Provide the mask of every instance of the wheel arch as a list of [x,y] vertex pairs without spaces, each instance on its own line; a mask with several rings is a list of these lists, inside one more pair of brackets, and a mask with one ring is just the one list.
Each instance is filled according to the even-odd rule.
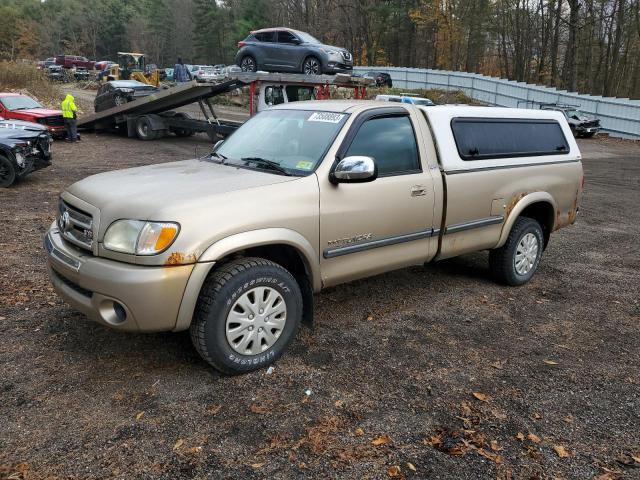
[[295,277],[299,284],[303,295],[303,323],[310,324],[313,316],[313,292],[321,290],[321,279],[317,254],[310,243],[299,233],[289,229],[281,228],[271,228],[246,232],[230,236],[216,242],[206,249],[200,257],[193,270],[186,287],[180,307],[174,331],[184,330],[189,328],[198,297],[206,279],[215,269],[229,261],[241,256],[265,258],[279,264],[288,270]]
[[[545,244],[544,245],[545,249],[550,238],[550,234],[555,228],[555,223],[557,208],[556,202],[548,192],[533,192],[523,196],[514,204],[512,208],[507,207],[505,214],[506,219],[503,227],[499,241],[494,248],[499,248],[504,245],[510,233],[517,218],[522,216],[532,218],[540,223],[543,231]],[[519,198],[516,195],[515,199]]]

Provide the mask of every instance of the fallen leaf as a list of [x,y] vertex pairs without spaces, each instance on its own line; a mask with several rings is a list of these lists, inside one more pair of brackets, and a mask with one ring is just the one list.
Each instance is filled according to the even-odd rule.
[[390,443],[391,443],[391,439],[387,436],[385,435],[381,435],[371,440],[371,444],[375,446],[386,445]]
[[401,471],[399,466],[392,466],[388,468],[387,472],[390,478],[391,477],[397,477],[400,475],[400,471]]
[[494,417],[498,419],[503,420],[507,418],[507,415],[504,413],[497,410],[492,410],[491,412]]
[[177,450],[178,449],[184,444],[184,440],[179,438],[175,444],[174,443],[173,450]]
[[139,412],[136,416],[136,421],[140,421],[143,417],[145,412],[143,411],[141,412]]
[[632,454],[631,457],[636,463],[640,463],[640,453],[639,453],[635,455]]
[[343,406],[344,402],[342,400],[338,400],[334,402],[335,407],[339,408]]
[[252,404],[250,407],[251,412],[253,413],[260,414],[264,414],[268,412],[268,409],[264,407],[259,406],[255,404]]
[[524,433],[520,432],[518,432],[516,436],[517,439],[521,441],[522,441],[526,438],[525,437]]
[[473,396],[478,400],[484,402],[488,402],[490,397],[488,395],[478,392],[472,392]]
[[500,455],[494,454],[483,449],[484,448],[479,448],[477,451],[478,454],[492,461],[497,464],[503,463],[503,459]]
[[362,428],[356,428],[354,432],[354,433],[356,436],[360,436],[364,435],[364,432]]
[[504,365],[507,362],[505,361],[498,361],[491,363],[491,366],[496,369],[503,369]]
[[251,467],[255,469],[259,469],[263,467],[264,465],[264,463],[253,463],[255,464],[251,464]]
[[527,434],[527,438],[531,441],[535,443],[540,443],[541,441],[541,439],[536,435],[532,433]]
[[640,455],[636,455],[636,456],[623,453],[622,453],[615,458],[617,462],[626,466],[635,466],[635,463],[640,463],[639,461],[640,459]]
[[552,360],[544,359],[546,360],[543,360],[544,363],[548,365],[558,365],[558,362],[556,362]]
[[608,471],[606,472],[601,474],[595,477],[594,476],[594,480],[617,480],[621,478],[621,474],[617,472]]
[[367,315],[367,321],[371,321],[373,320],[373,316],[369,315],[368,317]]
[[416,468],[412,463],[408,462],[406,464],[409,469],[410,470],[416,472],[417,470]]
[[193,447],[188,449],[186,452],[186,453],[193,454],[198,454],[202,451],[203,447],[201,446],[196,446],[198,447]]
[[565,421],[567,423],[573,423],[574,419],[571,415],[569,415],[565,417],[564,416],[563,421]]
[[553,448],[557,454],[560,458],[565,458],[570,456],[564,446],[560,445],[554,445]]
[[221,410],[222,406],[221,404],[214,404],[207,408],[207,414],[211,415],[215,415]]
[[492,450],[497,452],[498,451],[502,450],[502,448],[501,448],[496,440],[492,440],[490,443],[490,447]]
[[533,414],[533,418],[536,419],[541,419],[542,417],[543,416],[539,413],[537,412]]

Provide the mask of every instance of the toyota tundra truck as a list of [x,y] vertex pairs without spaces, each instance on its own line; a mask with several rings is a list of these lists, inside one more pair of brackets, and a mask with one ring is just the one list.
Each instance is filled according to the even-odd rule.
[[461,106],[421,106],[370,101],[322,101],[286,103],[257,114],[204,157],[97,174],[71,185],[60,196],[59,211],[44,240],[51,280],[58,294],[87,317],[117,330],[150,332],[190,330],[193,344],[205,361],[223,373],[236,374],[264,367],[278,358],[295,336],[300,324],[313,321],[313,295],[322,289],[395,269],[485,250],[495,279],[508,286],[525,285],[537,270],[552,233],[575,222],[583,189],[581,154],[562,112]]

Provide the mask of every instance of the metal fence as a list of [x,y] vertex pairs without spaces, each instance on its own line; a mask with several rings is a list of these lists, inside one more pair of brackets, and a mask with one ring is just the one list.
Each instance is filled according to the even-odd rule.
[[391,75],[394,87],[412,89],[435,89],[463,91],[467,96],[486,104],[505,107],[536,108],[541,103],[560,103],[578,106],[583,111],[593,114],[600,119],[603,130],[614,137],[640,139],[640,100],[632,100],[624,98],[606,97],[583,94],[499,78],[464,72],[395,67],[354,67],[355,72],[364,72],[373,70],[387,73]]

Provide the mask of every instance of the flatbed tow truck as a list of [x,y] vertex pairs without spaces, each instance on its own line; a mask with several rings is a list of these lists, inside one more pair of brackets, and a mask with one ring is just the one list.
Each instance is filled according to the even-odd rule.
[[[104,130],[125,129],[129,137],[137,137],[143,140],[153,140],[161,137],[170,132],[180,136],[190,136],[199,132],[205,132],[212,141],[226,137],[243,123],[223,120],[218,117],[211,101],[213,97],[244,87],[249,86],[249,114],[252,115],[273,105],[294,101],[330,98],[330,86],[334,86],[353,89],[355,99],[366,99],[366,87],[371,84],[371,79],[342,74],[332,75],[311,75],[261,72],[251,73],[240,73],[228,75],[216,81],[201,83],[193,81],[162,90],[137,100],[80,118],[78,122],[78,128],[97,131]],[[204,120],[192,118],[185,113],[173,110],[197,102],[203,114]]]

